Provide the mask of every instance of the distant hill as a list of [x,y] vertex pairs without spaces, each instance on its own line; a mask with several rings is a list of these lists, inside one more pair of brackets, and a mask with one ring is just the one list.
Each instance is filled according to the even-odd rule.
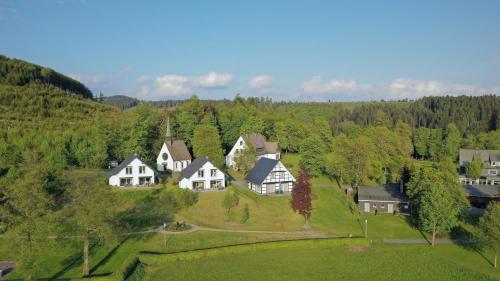
[[65,91],[87,98],[92,99],[93,97],[92,92],[84,85],[76,80],[48,68],[17,59],[11,59],[0,54],[0,84],[16,86],[22,86],[34,83],[39,84],[50,85]]
[[141,101],[135,98],[130,97],[123,95],[113,95],[115,96],[104,97],[103,103],[116,107],[117,107],[123,110],[131,108],[137,106]]

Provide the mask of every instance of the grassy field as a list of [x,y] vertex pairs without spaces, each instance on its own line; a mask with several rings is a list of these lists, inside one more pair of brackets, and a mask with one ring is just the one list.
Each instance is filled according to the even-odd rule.
[[[232,187],[232,189],[237,189],[240,196],[240,201],[238,206],[231,211],[230,216],[226,216],[226,211],[222,206],[222,202],[226,191],[200,193],[197,204],[179,213],[177,218],[199,225],[211,227],[230,229],[289,231],[299,230],[303,225],[303,221],[302,217],[294,213],[289,206],[290,196],[283,196],[271,197],[248,194],[252,191],[243,190],[237,187]],[[240,215],[242,210],[247,203],[250,210],[250,219],[244,223],[240,223]]]
[[172,262],[146,268],[145,280],[295,280],[427,280],[498,280],[500,274],[488,264],[481,257],[455,245],[441,245],[435,248],[419,245],[407,246],[394,246],[376,245],[369,247],[361,247],[357,246],[345,247],[340,246],[304,249],[303,248],[262,250],[255,252],[217,255],[191,260]]
[[[368,238],[376,244],[360,253],[341,247],[322,249],[285,249],[220,256],[147,268],[147,280],[165,280],[167,275],[171,280],[243,280],[254,279],[279,280],[284,279],[305,280],[308,273],[316,280],[325,280],[334,275],[342,279],[358,280],[370,272],[357,269],[365,265],[379,275],[370,274],[368,278],[377,280],[396,279],[404,280],[406,275],[419,276],[418,268],[428,268],[429,274],[424,274],[421,280],[426,280],[434,276],[438,279],[463,280],[485,280],[498,279],[498,274],[480,254],[452,245],[439,245],[433,249],[428,246],[385,246],[379,242],[384,238],[423,239],[422,234],[408,223],[405,218],[388,215],[359,214],[350,196],[345,195],[336,183],[325,177],[313,178],[313,211],[310,223],[312,232],[332,237],[359,236],[364,235],[364,221],[368,219]],[[290,233],[266,233],[198,232],[180,235],[152,233],[147,234],[121,235],[116,242],[108,242],[93,249],[91,253],[92,276],[108,276],[118,268],[131,256],[138,256],[141,252],[170,253],[231,245],[303,238],[303,218],[292,211],[289,203],[291,195],[277,196],[261,196],[240,187],[230,187],[240,195],[239,206],[233,209],[230,216],[226,216],[221,204],[226,191],[200,193],[196,204],[175,214],[175,219],[203,226],[232,230],[260,230],[286,232]],[[56,280],[78,279],[81,275],[80,245],[70,240],[61,240],[45,254],[41,277]],[[144,203],[163,188],[173,188],[172,183],[149,189],[125,190],[115,189],[118,200],[112,203],[125,210]],[[106,173],[102,171],[72,170],[68,176],[84,184],[96,183],[105,185]],[[0,260],[15,260],[16,250],[9,247],[9,243],[0,237]],[[246,203],[250,209],[250,219],[245,223],[240,223],[240,212]],[[298,155],[288,154],[283,157],[291,163],[292,169],[297,168]],[[18,279],[23,275],[15,270],[7,279]],[[143,224],[141,230],[159,226]],[[446,270],[439,271],[440,267]]]

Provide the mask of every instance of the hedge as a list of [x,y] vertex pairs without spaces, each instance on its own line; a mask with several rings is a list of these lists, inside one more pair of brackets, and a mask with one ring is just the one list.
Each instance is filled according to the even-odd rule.
[[158,254],[142,253],[138,256],[140,261],[148,265],[157,265],[169,262],[173,262],[183,260],[187,260],[222,254],[230,254],[272,249],[297,248],[305,248],[329,246],[345,246],[350,245],[365,246],[370,245],[366,239],[356,238],[325,238],[323,239],[315,239],[269,242],[239,245],[190,251],[166,254]]

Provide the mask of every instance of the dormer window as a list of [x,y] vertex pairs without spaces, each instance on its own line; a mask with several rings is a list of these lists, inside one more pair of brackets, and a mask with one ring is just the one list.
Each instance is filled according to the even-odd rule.
[[497,163],[495,161],[491,161],[491,166],[497,166]]

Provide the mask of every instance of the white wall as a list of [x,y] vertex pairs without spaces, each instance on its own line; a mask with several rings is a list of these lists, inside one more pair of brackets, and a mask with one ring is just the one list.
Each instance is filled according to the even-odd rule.
[[[282,164],[280,160],[277,164],[267,176],[263,183],[261,185],[257,185],[249,182],[248,184],[248,188],[258,193],[264,194],[268,193],[273,194],[272,190],[276,190],[281,188],[281,183],[286,183],[287,187],[283,192],[291,192],[293,188],[293,183],[295,182],[295,178],[293,176],[283,164]],[[282,172],[282,177],[278,178],[273,177],[274,173],[272,173],[277,171]]]
[[[151,183],[154,184],[156,180],[154,171],[138,159],[134,159],[131,163],[129,163],[128,167],[132,167],[132,174],[126,174],[126,166],[118,173],[116,175],[112,175],[109,179],[109,185],[116,186],[120,186],[120,178],[132,178],[132,185],[134,186],[139,185],[139,177],[151,177]],[[139,166],[145,166],[145,172],[142,174],[139,173]]]
[[236,152],[238,151],[246,148],[246,146],[245,142],[241,136],[240,136],[235,144],[231,150],[225,158],[225,165],[228,167],[230,167],[234,165],[235,164],[234,159]]
[[[157,157],[157,167],[156,167],[158,171],[164,171],[163,164],[165,162],[167,163],[167,169],[178,172],[182,171],[185,168],[191,163],[191,160],[174,161],[171,153],[168,149],[167,144],[163,143],[162,147]],[[168,157],[167,161],[163,161],[163,156],[162,158],[163,153],[167,153]]]
[[[225,187],[225,174],[219,169],[213,165],[209,162],[206,162],[200,169],[200,170],[204,170],[204,177],[199,177],[198,175],[198,171],[195,172],[190,178],[186,178],[182,179],[179,183],[180,188],[194,189],[193,188],[193,181],[203,181],[204,183],[204,189],[210,189],[210,181],[215,180],[222,180],[222,186]],[[216,169],[217,171],[216,175],[212,177],[211,175],[211,171],[212,169]]]

